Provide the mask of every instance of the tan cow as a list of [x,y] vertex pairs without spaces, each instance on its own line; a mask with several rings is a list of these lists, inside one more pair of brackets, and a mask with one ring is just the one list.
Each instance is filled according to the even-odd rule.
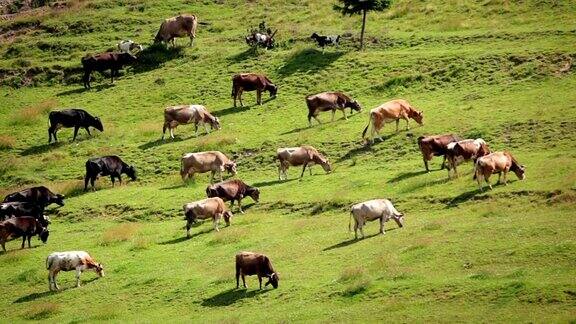
[[181,169],[180,173],[184,182],[189,177],[193,178],[194,173],[203,173],[211,171],[211,182],[213,182],[215,173],[219,174],[220,181],[222,181],[222,172],[226,170],[234,176],[237,173],[236,168],[236,163],[228,158],[226,155],[218,151],[209,151],[205,152],[189,153],[183,155],[181,162]]
[[[418,124],[422,125],[423,113],[417,110],[413,107],[405,100],[401,99],[397,99],[385,103],[371,110],[368,123],[361,136],[364,138],[369,127],[372,123],[372,127],[369,141],[373,143],[375,133],[379,135],[381,130],[385,123],[395,121],[396,123],[396,132],[399,132],[399,123],[400,119],[404,119],[406,122],[406,129],[409,130],[409,118],[414,119]],[[380,141],[384,140],[380,137],[379,137]]]
[[177,37],[183,37],[188,36],[190,40],[189,46],[193,45],[194,40],[196,36],[197,23],[197,19],[195,15],[184,14],[170,18],[164,20],[160,27],[159,31],[155,37],[154,43],[164,42],[168,43],[172,40],[172,45],[175,46],[175,41],[173,40]]
[[354,230],[356,240],[358,228],[359,229],[363,239],[364,237],[363,227],[366,222],[378,219],[380,220],[380,234],[385,234],[384,227],[384,223],[392,218],[396,222],[399,227],[403,227],[403,221],[404,215],[396,210],[392,203],[386,199],[375,199],[353,205],[351,209],[351,218],[349,224],[349,232],[351,229],[351,219],[353,218],[355,222]]
[[277,94],[278,87],[266,76],[262,74],[248,73],[241,73],[233,76],[232,83],[232,91],[231,95],[234,101],[234,107],[236,107],[236,102],[238,98],[241,106],[243,106],[242,97],[243,91],[256,91],[257,97],[257,104],[262,106],[262,100],[261,96],[262,92],[267,91],[269,92],[271,98],[275,98]]
[[[311,146],[304,145],[300,147],[284,148],[279,148],[277,151],[277,158],[279,161],[279,180],[286,180],[288,176],[286,172],[290,165],[293,166],[303,166],[302,172],[300,177],[301,179],[307,166],[312,176],[311,166],[315,164],[320,164],[327,174],[332,171],[331,166],[328,160],[314,148]],[[283,174],[285,178],[281,178]]]
[[476,161],[474,178],[477,180],[480,190],[484,190],[481,183],[484,178],[490,189],[492,189],[492,186],[489,181],[489,177],[494,173],[498,173],[499,175],[498,183],[500,183],[502,175],[503,174],[504,185],[507,185],[507,174],[509,171],[513,171],[521,181],[525,179],[525,166],[519,164],[515,158],[507,151],[496,152],[480,157]]
[[490,149],[486,143],[481,137],[477,139],[468,139],[451,143],[447,145],[446,157],[448,162],[448,172],[449,178],[451,175],[451,170],[455,177],[458,177],[457,166],[463,162],[472,160],[475,164],[477,158],[486,155],[490,153]]
[[213,197],[185,204],[183,207],[185,218],[187,221],[186,227],[187,231],[187,237],[190,237],[190,229],[195,222],[199,219],[212,219],[215,231],[219,231],[218,224],[223,217],[228,227],[230,224],[230,219],[233,215],[227,208],[223,200],[218,197]]
[[178,125],[194,123],[196,136],[198,136],[198,125],[203,124],[207,135],[209,133],[208,124],[214,130],[218,130],[221,128],[219,119],[211,114],[203,105],[180,105],[178,106],[173,106],[165,108],[164,113],[164,122],[162,139],[164,139],[166,130],[169,129],[170,137],[174,139],[173,131]]
[[341,92],[324,92],[308,96],[305,98],[309,112],[308,115],[308,120],[310,127],[312,116],[320,125],[321,123],[317,116],[318,116],[319,112],[332,111],[332,122],[334,119],[336,110],[341,110],[346,120],[347,120],[345,109],[349,107],[352,113],[352,110],[361,111],[361,107],[359,103]]

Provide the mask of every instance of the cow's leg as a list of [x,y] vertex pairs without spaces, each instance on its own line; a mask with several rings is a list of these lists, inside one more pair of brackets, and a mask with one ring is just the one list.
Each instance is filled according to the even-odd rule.
[[486,174],[485,172],[484,177],[484,178],[490,189],[492,190],[493,188],[489,180],[490,174]]
[[89,136],[91,137],[91,133],[90,132],[89,127],[84,127]]
[[260,89],[257,89],[257,103],[258,105],[262,105],[261,97],[262,93]]
[[399,132],[399,121],[400,123],[399,119],[396,119],[395,123],[396,121],[396,132]]
[[311,170],[312,166],[313,165],[309,165],[308,168],[310,176],[312,176],[312,168]]
[[240,88],[238,91],[238,97],[240,104],[241,107],[243,107],[242,97],[243,89],[244,88]]
[[90,89],[90,71],[85,71],[84,73],[83,80],[83,84],[85,89]]
[[170,135],[171,139],[174,139],[174,128],[170,126],[169,128],[170,132]]
[[219,218],[222,216],[216,215],[213,218],[213,226],[215,231],[218,232],[219,232],[218,224],[219,222]]
[[440,170],[447,168],[446,167],[446,155],[443,156],[443,160]]
[[317,113],[316,115],[313,115],[314,119],[320,124],[322,124],[318,117]]
[[111,82],[113,85],[114,79],[115,69],[111,69]]
[[357,230],[358,232],[358,222],[356,218],[354,218],[355,223],[354,226],[355,239],[357,240],[358,239],[358,235]]
[[50,145],[52,138],[52,132],[53,130],[51,125],[48,130],[49,138],[48,144],[49,143]]
[[216,172],[217,171],[213,170],[211,172],[211,177],[210,182],[213,183],[214,181],[214,176]]
[[345,120],[348,120],[347,117],[345,109],[346,108],[342,109],[343,115]]
[[245,280],[245,274],[243,273],[242,272],[241,276],[243,284],[243,287],[246,288],[247,288],[247,286]]
[[78,289],[81,285],[80,284],[80,276],[82,272],[81,268],[79,267],[77,267],[76,270],[76,286]]
[[54,290],[51,288],[53,288],[52,283],[52,273],[53,272],[49,271],[48,276],[49,287],[49,291],[50,291]]
[[79,127],[77,126],[74,127],[74,132],[72,141],[75,141],[76,138],[78,133]]
[[336,110],[334,109],[332,109],[331,123],[332,122],[334,122],[335,116],[335,114]]
[[426,172],[430,173],[428,172],[430,172],[429,168],[428,161],[425,156],[424,158],[423,156],[423,161],[425,166]]
[[112,187],[114,187],[115,183],[115,177],[112,173],[110,176],[110,178],[112,183]]
[[210,133],[209,128],[207,123],[204,123],[205,133],[208,134]]
[[301,180],[303,177],[303,175],[306,169],[307,165],[307,164],[306,162],[303,166],[303,167],[300,178]]
[[241,199],[238,199],[238,203],[239,209],[242,214],[244,214],[243,210],[242,209],[241,203]]
[[508,172],[506,171],[504,171],[503,174],[504,185],[507,186],[507,176]]
[[120,173],[119,173],[115,176],[118,178],[120,186],[121,184],[122,186],[122,178]]
[[58,129],[55,129],[53,133],[54,141],[57,142],[58,142],[57,135],[57,133]]
[[261,278],[260,274],[258,274],[259,286],[260,291],[262,288],[262,276]]
[[93,175],[90,180],[93,191],[95,190],[95,181],[97,177],[96,175]]
[[0,241],[0,245],[1,245],[4,252],[6,252],[5,246],[5,242],[4,241]]
[[240,267],[237,263],[236,266],[236,275],[235,273],[236,281],[236,289],[240,288],[239,287],[239,281],[240,273],[241,269],[240,271]]
[[192,226],[192,222],[189,220],[188,219],[186,226],[186,234],[187,238],[190,238],[190,230]]
[[281,162],[278,166],[278,178],[280,181],[283,180],[282,177],[282,165]]
[[382,217],[384,216],[380,217],[380,229],[379,233],[381,234],[385,234],[384,223],[385,223],[384,221],[384,217]]
[[28,235],[27,239],[28,243],[28,248],[31,248],[31,241],[32,235]]
[[21,250],[22,249],[24,249],[27,236],[28,235],[23,235],[22,240]]
[[312,125],[311,120],[313,116],[313,114],[311,113],[309,113],[308,116],[309,127],[313,126]]

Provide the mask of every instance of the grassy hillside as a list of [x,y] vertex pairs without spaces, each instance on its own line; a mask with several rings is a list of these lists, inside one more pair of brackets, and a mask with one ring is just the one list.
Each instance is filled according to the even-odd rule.
[[[8,242],[9,253],[0,254],[1,323],[38,319],[66,322],[105,320],[122,321],[208,321],[212,322],[295,321],[381,321],[568,322],[576,320],[576,248],[573,218],[576,199],[576,80],[571,63],[576,59],[576,1],[396,1],[389,12],[369,15],[367,28],[368,46],[362,53],[354,50],[360,27],[360,17],[343,17],[332,11],[333,1],[131,1],[73,1],[69,9],[41,10],[0,21],[0,163],[0,194],[40,183],[67,195],[65,207],[48,209],[53,221],[49,243],[20,252],[19,241]],[[208,222],[193,229],[193,237],[186,240],[181,204],[203,198],[209,175],[201,175],[185,186],[177,174],[182,153],[211,149],[220,150],[238,161],[239,178],[262,189],[261,200],[257,205],[246,199],[246,214],[234,217],[231,225],[214,234]],[[417,136],[449,132],[485,139],[494,150],[510,149],[527,169],[527,180],[519,181],[511,174],[509,185],[479,193],[468,163],[460,168],[460,179],[448,180],[438,158],[431,163],[433,173],[425,173],[416,142]],[[128,70],[111,86],[106,78],[96,77],[91,91],[84,91],[79,81],[78,64],[83,55],[113,48],[118,40],[129,38],[149,46],[161,20],[181,12],[195,13],[205,25],[200,25],[195,46],[146,53],[141,63]],[[393,98],[405,98],[424,112],[424,126],[394,134],[394,126],[384,126],[385,141],[366,148],[360,139],[370,109]],[[84,286],[75,290],[73,273],[60,274],[61,293],[48,293],[44,259],[51,251],[87,250],[106,267],[107,277],[95,281],[92,273],[83,274]],[[377,223],[368,224],[366,240],[354,241],[347,228],[350,204],[374,198],[388,198],[407,216],[404,229],[387,222],[387,235],[377,235]],[[221,118],[222,130],[195,138],[192,126],[178,126],[176,140],[160,141],[165,106],[187,103],[203,104]],[[299,168],[289,169],[290,181],[279,182],[273,156],[277,147],[311,144],[327,155],[336,170],[327,176],[319,167],[298,182]],[[89,157],[115,153],[138,168],[140,180],[111,188],[109,179],[99,179],[97,192],[82,193],[84,163]],[[279,289],[258,291],[256,277],[248,279],[249,290],[235,290],[233,255],[242,249],[267,253],[280,274]],[[105,130],[90,138],[81,130],[78,142],[70,143],[71,129],[59,131],[60,144],[47,145],[47,112],[67,107],[82,107],[102,118]],[[325,123],[308,128],[304,96],[326,90],[342,90],[358,100],[365,110],[344,121],[340,112],[332,123],[329,114],[319,116]],[[232,74],[249,71],[266,73],[279,87],[279,97],[256,107],[254,93],[244,93],[245,108],[233,108],[230,96]],[[271,51],[251,52],[242,41],[247,29],[263,20],[278,30],[278,47]],[[331,49],[322,54],[307,37],[313,32],[348,34],[339,50]]]

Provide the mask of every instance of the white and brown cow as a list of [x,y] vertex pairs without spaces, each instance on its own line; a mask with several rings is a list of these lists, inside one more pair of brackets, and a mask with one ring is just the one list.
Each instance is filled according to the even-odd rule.
[[448,162],[448,176],[450,177],[452,172],[456,178],[458,176],[457,169],[457,165],[467,161],[471,161],[475,162],[477,158],[489,154],[490,150],[488,146],[484,140],[480,138],[476,139],[466,139],[461,141],[453,142],[447,145],[446,157]]
[[332,169],[328,160],[314,148],[310,146],[305,145],[300,147],[282,148],[277,149],[277,155],[276,157],[279,161],[279,165],[278,169],[279,175],[279,180],[287,180],[287,174],[286,172],[289,166],[303,166],[302,172],[300,178],[302,178],[307,166],[312,176],[311,166],[318,164],[322,166],[326,173],[330,173]]
[[489,181],[489,177],[494,173],[499,173],[498,183],[500,183],[503,173],[503,180],[505,185],[507,185],[507,174],[509,171],[513,171],[521,181],[525,179],[525,166],[519,164],[515,158],[507,151],[496,152],[480,157],[476,161],[474,178],[477,180],[480,190],[483,190],[482,180],[485,180],[491,190],[492,186]]
[[324,92],[311,95],[305,98],[308,109],[308,122],[311,127],[311,119],[314,118],[320,125],[321,123],[317,116],[320,112],[331,111],[332,113],[332,122],[334,119],[336,110],[341,110],[346,120],[347,118],[345,108],[350,108],[351,112],[354,110],[359,112],[361,111],[361,107],[359,103],[341,92]]
[[49,290],[59,290],[56,280],[57,274],[61,271],[76,271],[76,286],[80,288],[80,276],[83,271],[95,271],[99,277],[104,277],[104,270],[102,264],[98,263],[85,251],[69,251],[65,252],[55,252],[49,255],[46,260],[46,267],[49,272],[48,281],[49,279]]
[[219,231],[218,224],[223,217],[228,227],[230,224],[230,219],[234,215],[227,208],[223,200],[218,197],[213,197],[185,204],[183,207],[185,218],[187,222],[186,227],[187,233],[187,237],[190,237],[190,231],[192,224],[196,223],[198,219],[212,219],[215,231]]
[[207,135],[209,133],[208,124],[214,130],[218,130],[221,128],[219,119],[211,114],[203,105],[180,105],[178,106],[173,106],[165,108],[164,113],[164,122],[162,140],[164,138],[166,130],[169,129],[171,139],[174,139],[173,130],[179,125],[194,123],[195,127],[195,135],[198,136],[198,128],[199,124],[203,124]]
[[183,181],[186,181],[188,177],[193,178],[194,174],[199,173],[211,172],[211,182],[213,182],[215,173],[219,174],[220,181],[222,181],[222,172],[226,170],[234,176],[237,174],[236,167],[236,163],[228,158],[226,155],[218,151],[205,151],[207,152],[188,153],[183,155],[181,159],[181,168],[180,173]]
[[397,223],[399,227],[403,227],[403,214],[397,211],[391,202],[386,199],[375,199],[353,205],[351,209],[351,218],[349,224],[349,232],[351,229],[351,221],[353,217],[355,222],[354,230],[356,239],[358,238],[357,231],[359,229],[363,239],[364,237],[363,227],[367,221],[372,221],[378,219],[380,220],[380,234],[385,234],[384,227],[384,223],[392,218]]
[[[418,124],[422,125],[423,115],[422,111],[417,110],[405,100],[401,99],[397,99],[385,103],[371,110],[368,123],[361,136],[364,138],[369,127],[372,125],[371,133],[368,141],[373,143],[375,134],[380,135],[380,131],[385,123],[396,121],[396,132],[398,132],[400,119],[404,119],[406,122],[406,129],[409,130],[409,119],[414,119]],[[380,137],[379,137],[380,141],[384,140]]]
[[418,145],[422,154],[423,159],[426,171],[430,172],[429,168],[428,163],[434,156],[444,156],[441,168],[442,169],[445,167],[447,147],[450,143],[459,141],[462,139],[458,136],[453,134],[445,134],[443,135],[421,136],[418,139]]

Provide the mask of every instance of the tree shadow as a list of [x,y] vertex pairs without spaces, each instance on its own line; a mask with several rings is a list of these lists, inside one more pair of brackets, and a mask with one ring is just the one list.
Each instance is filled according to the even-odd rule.
[[257,187],[263,187],[270,186],[283,183],[287,183],[288,182],[297,180],[299,178],[294,178],[292,179],[282,180],[278,180],[264,181],[256,183],[253,183],[252,186]]
[[159,68],[165,63],[175,59],[185,57],[185,47],[183,46],[169,47],[164,44],[154,44],[147,47],[142,51],[137,54],[137,62],[133,64],[132,71],[136,74],[146,72]]
[[330,65],[344,54],[344,52],[337,52],[323,53],[316,49],[308,48],[300,51],[291,56],[279,70],[278,73],[283,77],[291,75],[295,73],[314,72],[321,70]]
[[[358,239],[353,239],[341,242],[331,246],[324,248],[323,251],[327,251],[335,249],[341,248],[357,243],[365,239],[369,239],[376,236],[380,235],[380,233],[375,233],[377,234],[368,235],[363,239],[362,238]],[[393,231],[398,229],[398,227],[392,227],[394,228],[387,229],[386,232],[388,232]]]
[[213,307],[217,307],[228,306],[233,304],[243,299],[250,298],[263,294],[267,293],[270,289],[254,290],[238,289],[232,288],[211,297],[203,300],[201,304],[202,306]]
[[398,174],[397,176],[389,180],[388,179],[388,183],[392,183],[397,182],[411,178],[427,173],[426,170],[419,170],[421,171],[410,172],[406,172]]

